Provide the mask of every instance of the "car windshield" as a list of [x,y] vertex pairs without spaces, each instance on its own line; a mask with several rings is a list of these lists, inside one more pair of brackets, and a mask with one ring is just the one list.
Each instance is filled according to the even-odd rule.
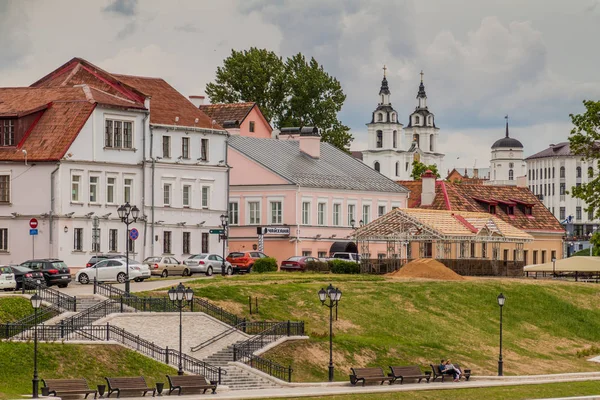
[[55,261],[57,262],[52,262],[52,266],[55,268],[68,268],[66,264],[62,261]]
[[161,258],[159,257],[149,257],[144,260],[144,263],[159,263],[161,260]]
[[0,266],[0,274],[12,274],[12,269],[8,267]]
[[233,252],[229,254],[228,257],[235,258],[243,257],[244,255],[244,253],[238,252]]
[[189,258],[192,259],[205,259],[207,256],[207,254],[199,254],[195,255]]
[[288,261],[297,261],[301,259],[303,257],[297,256],[293,256],[289,258],[288,257]]

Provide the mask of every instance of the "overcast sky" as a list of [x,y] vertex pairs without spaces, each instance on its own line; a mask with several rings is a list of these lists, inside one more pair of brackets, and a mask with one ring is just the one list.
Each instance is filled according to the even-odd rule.
[[111,72],[163,77],[185,95],[203,94],[206,83],[213,80],[215,70],[233,49],[242,50],[253,46],[270,49],[285,57],[300,52],[314,57],[341,82],[348,97],[339,118],[351,128],[355,139],[352,149],[365,148],[367,123],[376,104],[383,64],[387,65],[393,105],[406,126],[408,116],[415,106],[420,71],[424,69],[428,103],[440,129],[440,150],[446,153],[444,167],[489,167],[490,145],[504,134],[504,114],[510,114],[511,135],[522,141],[527,155],[540,151],[551,143],[567,140],[571,126],[568,114],[582,112],[582,99],[600,99],[600,45],[600,0],[435,0],[421,1],[399,0],[305,0],[299,1],[235,0],[115,0],[93,1],[67,0],[0,0],[0,86],[26,86],[77,55]]

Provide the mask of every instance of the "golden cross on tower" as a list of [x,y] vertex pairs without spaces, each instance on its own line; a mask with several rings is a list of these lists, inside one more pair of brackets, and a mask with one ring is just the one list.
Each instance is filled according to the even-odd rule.
[[420,73],[421,77],[421,83],[423,83],[423,79],[424,73],[422,69]]
[[384,79],[386,76],[386,72],[387,68],[385,64],[384,64],[383,68],[384,74]]

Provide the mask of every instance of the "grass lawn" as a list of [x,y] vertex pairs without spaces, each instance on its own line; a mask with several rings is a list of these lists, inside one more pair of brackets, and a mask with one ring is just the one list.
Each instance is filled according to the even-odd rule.
[[[93,345],[55,344],[39,343],[38,348],[38,366],[40,379],[47,378],[86,378],[89,384],[94,388],[99,384],[105,384],[104,376],[144,376],[151,387],[156,381],[166,382],[165,374],[174,374],[177,370],[117,345]],[[0,399],[16,398],[23,394],[31,393],[31,382],[33,371],[33,343],[20,343],[0,342]]]
[[483,399],[490,400],[518,400],[594,395],[600,394],[600,382],[594,381],[586,382],[560,383],[537,385],[510,386],[490,388],[457,389],[440,391],[422,391],[368,394],[346,395],[341,395],[317,397],[304,397],[300,399],[307,400],[323,399],[328,400],[431,400],[446,399],[479,400]]
[[30,301],[26,298],[18,296],[13,297],[0,297],[0,324],[12,322],[16,321],[33,313],[33,309]]
[[[479,375],[495,374],[497,366],[499,326],[499,308],[495,297],[502,291],[507,298],[504,310],[504,374],[533,374],[600,370],[600,365],[586,361],[586,357],[600,354],[600,348],[593,345],[600,340],[600,311],[597,306],[600,295],[600,286],[578,283],[507,279],[472,279],[464,281],[412,281],[365,275],[332,275],[304,273],[248,274],[247,275],[196,281],[188,284],[195,289],[197,295],[207,298],[236,314],[254,319],[279,320],[304,320],[310,340],[291,342],[267,352],[266,357],[294,369],[293,381],[325,381],[327,374],[328,351],[329,309],[318,302],[317,291],[331,282],[343,291],[339,309],[339,320],[334,322],[334,362],[336,369],[336,380],[347,380],[350,366],[378,366],[419,364],[424,367],[443,358],[448,358]],[[250,316],[248,312],[248,296],[259,297],[259,316]]]

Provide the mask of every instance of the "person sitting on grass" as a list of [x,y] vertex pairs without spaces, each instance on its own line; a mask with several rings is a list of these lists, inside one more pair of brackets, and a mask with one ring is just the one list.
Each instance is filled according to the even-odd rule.
[[457,367],[453,365],[449,359],[448,360],[444,360],[442,359],[439,367],[442,374],[448,374],[448,375],[452,374],[454,379],[454,382],[458,382],[462,373],[462,371]]

